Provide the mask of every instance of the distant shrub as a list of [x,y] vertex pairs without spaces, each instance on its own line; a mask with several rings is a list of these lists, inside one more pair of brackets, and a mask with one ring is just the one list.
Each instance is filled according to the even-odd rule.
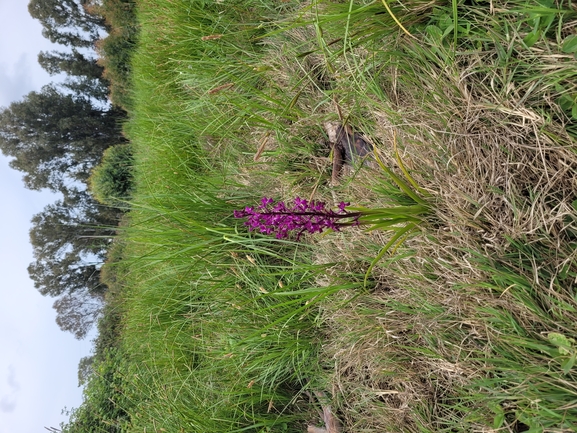
[[108,244],[105,263],[100,269],[100,282],[107,286],[106,292],[108,296],[112,290],[115,293],[121,289],[123,282],[124,269],[118,269],[123,266],[124,253],[127,242],[125,234],[127,228],[131,222],[129,213],[123,213],[119,216],[118,223],[118,228],[116,234]]
[[93,341],[93,352],[95,361],[100,362],[105,356],[107,350],[119,348],[120,344],[122,325],[122,318],[123,312],[121,295],[117,293],[111,294],[107,292],[107,297],[98,322],[98,332],[97,336]]
[[115,31],[106,38],[97,42],[96,46],[100,56],[98,64],[104,68],[104,77],[109,83],[109,97],[112,103],[127,110],[131,107],[130,92],[130,71],[131,73],[130,60],[131,54],[134,48],[134,42],[121,33]]
[[89,188],[95,199],[101,203],[110,206],[125,208],[127,202],[131,197],[133,186],[133,176],[132,172],[133,160],[132,150],[129,144],[121,144],[109,148],[104,152],[102,161],[93,171],[89,179]]
[[136,6],[134,0],[103,0],[99,2],[92,2],[89,8],[92,12],[105,18],[108,36],[96,42],[96,49],[99,55],[98,64],[104,68],[104,77],[110,84],[110,99],[113,105],[118,105],[126,110],[130,110],[130,91],[131,55],[135,48],[138,35],[138,25],[136,17]]
[[106,261],[100,269],[100,279],[102,283],[106,285],[108,289],[117,289],[117,285],[121,283],[122,277],[122,271],[120,269],[123,257],[123,252],[125,244],[125,240],[120,237],[113,238],[106,255]]
[[130,422],[129,411],[133,409],[133,403],[128,399],[123,391],[126,383],[124,378],[127,370],[126,364],[121,353],[114,348],[106,351],[101,360],[91,366],[92,372],[89,376],[83,392],[83,403],[77,408],[69,412],[70,417],[68,423],[61,426],[61,433],[91,433],[96,432],[117,433],[126,432]]

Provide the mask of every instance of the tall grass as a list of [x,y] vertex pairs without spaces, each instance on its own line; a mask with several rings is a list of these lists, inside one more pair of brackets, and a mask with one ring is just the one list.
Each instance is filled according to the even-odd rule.
[[[327,392],[346,431],[497,431],[570,432],[577,426],[575,252],[576,190],[573,173],[577,167],[573,106],[577,72],[574,52],[575,6],[568,2],[357,2],[192,2],[180,0],[138,1],[141,38],[133,63],[134,109],[127,130],[136,151],[136,186],[126,237],[123,335],[125,397],[135,404],[127,431],[304,431],[307,424],[321,425],[314,390]],[[268,195],[283,201],[296,195],[337,202],[343,200],[368,209],[421,205],[412,226],[395,225],[397,232],[350,230],[295,242],[248,234],[231,213]],[[344,121],[362,133],[375,149],[375,158],[363,167],[349,167],[338,186],[330,185],[330,153],[323,122]]]

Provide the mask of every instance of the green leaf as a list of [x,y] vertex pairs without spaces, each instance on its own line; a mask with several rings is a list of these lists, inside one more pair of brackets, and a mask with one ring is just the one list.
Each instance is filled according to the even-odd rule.
[[494,429],[498,429],[502,427],[504,420],[505,422],[505,412],[501,406],[501,405],[497,403],[494,403],[490,405],[491,410],[495,413],[495,417],[493,419],[493,427]]
[[556,16],[556,12],[552,12],[548,14],[544,14],[540,24],[540,29],[544,30],[546,32],[549,28],[553,22]]
[[565,94],[564,94],[558,99],[558,103],[563,110],[567,111],[572,110],[573,106],[575,105],[575,101],[569,95]]
[[567,53],[577,53],[577,35],[570,35],[563,41],[562,48],[562,52]]
[[571,112],[571,116],[572,114],[573,119],[577,120],[577,104],[574,104],[572,107]]
[[562,334],[554,332],[550,332],[547,337],[550,343],[554,344],[558,349],[560,354],[565,355],[571,353],[572,345],[575,341],[574,339],[566,337]]
[[561,367],[563,371],[564,374],[568,374],[569,372],[573,367],[577,359],[577,352],[574,352],[571,357],[565,360],[561,363]]
[[539,31],[535,31],[530,33],[522,39],[528,48],[532,47],[539,39],[540,37],[540,33]]
[[461,34],[463,36],[469,36],[469,35],[471,31],[471,23],[467,22],[465,26],[466,27],[464,27],[460,25],[457,27],[459,34]]
[[453,19],[450,15],[446,14],[444,14],[444,15],[440,17],[438,24],[441,29],[445,30],[450,27],[453,28],[454,22],[453,24]]
[[447,27],[443,33],[442,37],[443,39],[449,34],[452,32],[453,32],[454,28],[455,28],[453,24],[452,24],[448,26]]
[[[566,263],[562,268],[558,275],[559,275],[559,279],[562,280],[566,279],[570,268],[570,264],[568,263]],[[575,203],[576,202],[573,202],[573,206]]]
[[428,25],[425,30],[427,34],[431,40],[432,41],[438,44],[442,41],[443,36],[442,32],[440,28],[434,25]]
[[499,429],[502,425],[504,421],[505,417],[505,413],[502,407],[499,403],[494,401],[489,401],[488,405],[491,410],[495,415],[493,421],[493,425],[494,429]]
[[502,426],[505,419],[505,413],[503,412],[501,412],[494,416],[493,425],[494,429],[498,429]]

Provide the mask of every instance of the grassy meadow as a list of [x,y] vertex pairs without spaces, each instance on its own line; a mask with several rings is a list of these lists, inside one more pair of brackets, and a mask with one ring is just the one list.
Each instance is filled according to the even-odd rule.
[[[117,431],[131,432],[306,432],[308,426],[323,428],[322,408],[330,407],[346,432],[574,432],[577,422],[577,5],[566,0],[448,1],[138,0],[139,42],[132,60],[131,116],[124,128],[134,147],[136,189],[126,225],[121,229],[122,259],[115,266],[122,289],[116,301],[122,312],[119,367],[109,376],[120,382]],[[296,196],[337,204],[341,201],[373,209],[425,204],[412,230],[402,233],[402,224],[369,231],[364,227],[282,240],[248,231],[232,211],[257,204],[263,196],[290,201]],[[337,185],[331,182],[331,154],[324,123],[341,122],[350,125],[374,147],[373,163],[346,169]]]

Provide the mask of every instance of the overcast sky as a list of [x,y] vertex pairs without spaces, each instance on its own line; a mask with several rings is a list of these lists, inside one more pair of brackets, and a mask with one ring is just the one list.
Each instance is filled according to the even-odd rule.
[[[31,217],[42,210],[45,205],[53,202],[58,198],[50,193],[30,191],[23,188],[22,174],[9,168],[7,158],[0,154],[0,200],[2,207],[0,214],[0,225],[3,229],[0,239],[0,274],[2,278],[0,285],[0,433],[38,433],[44,431],[44,427],[56,427],[68,417],[61,415],[62,409],[77,407],[81,404],[82,391],[77,382],[77,366],[80,358],[90,354],[91,344],[90,337],[82,341],[75,340],[71,334],[62,332],[55,323],[55,312],[52,308],[54,299],[43,297],[37,292],[28,276],[26,268],[33,259],[28,237]],[[0,107],[4,107],[33,90],[38,90],[52,79],[38,66],[36,58],[40,50],[60,49],[42,37],[40,24],[29,16],[27,9],[28,0],[0,0]]]

